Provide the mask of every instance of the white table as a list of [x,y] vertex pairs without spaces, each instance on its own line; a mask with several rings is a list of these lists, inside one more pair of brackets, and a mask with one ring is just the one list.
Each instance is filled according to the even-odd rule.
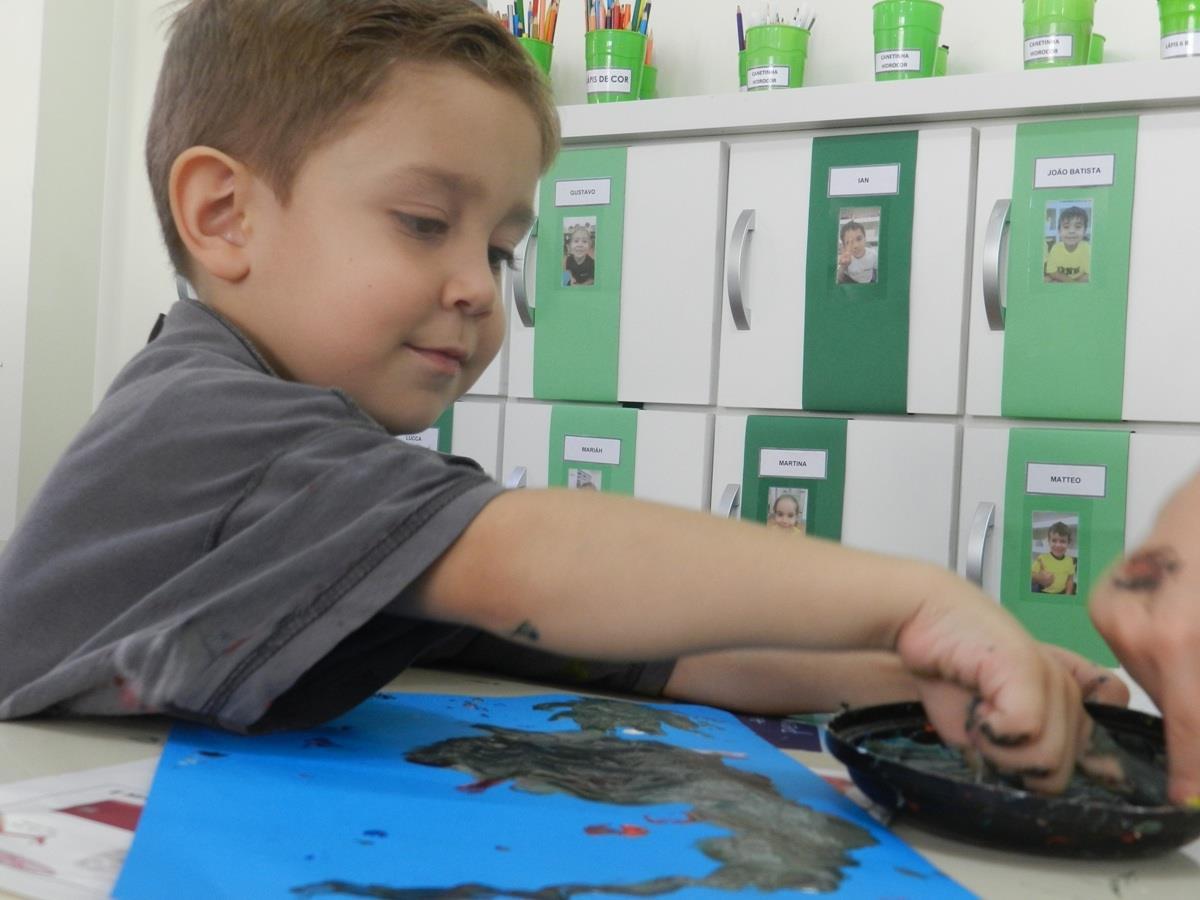
[[[1149,859],[1108,862],[1092,860],[1080,861],[993,850],[941,838],[899,822],[893,830],[950,877],[987,900],[1087,900],[1106,898],[1158,900],[1194,900],[1200,896],[1200,840],[1181,851]],[[105,719],[0,723],[0,784],[158,756],[170,725],[160,718],[133,718],[124,720]],[[454,693],[507,696],[560,692],[563,688],[413,668],[386,688],[403,692]],[[788,752],[792,756],[811,767],[828,770],[840,767],[832,757],[824,754]],[[13,897],[0,891],[0,899]]]

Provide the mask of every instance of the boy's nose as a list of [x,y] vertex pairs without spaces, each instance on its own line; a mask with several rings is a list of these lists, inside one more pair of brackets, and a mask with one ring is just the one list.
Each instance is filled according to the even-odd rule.
[[481,315],[489,313],[497,301],[498,289],[497,277],[484,255],[483,263],[460,267],[447,280],[444,290],[444,304],[456,308],[469,315]]

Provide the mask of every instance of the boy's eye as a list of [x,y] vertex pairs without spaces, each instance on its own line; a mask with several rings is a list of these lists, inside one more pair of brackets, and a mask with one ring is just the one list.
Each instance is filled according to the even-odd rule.
[[489,247],[488,254],[489,260],[489,264],[493,270],[499,270],[502,265],[513,266],[515,259],[513,252],[497,247]]
[[404,228],[415,236],[421,238],[430,238],[440,236],[448,230],[448,224],[438,219],[395,212],[394,217]]

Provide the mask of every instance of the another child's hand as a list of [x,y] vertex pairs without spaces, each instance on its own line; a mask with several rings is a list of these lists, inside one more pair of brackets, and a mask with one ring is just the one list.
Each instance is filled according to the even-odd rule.
[[1200,478],[1195,478],[1166,504],[1147,543],[1116,564],[1092,592],[1089,600],[1091,619],[1127,670],[1147,692],[1163,713],[1167,749],[1170,799],[1175,803],[1200,805],[1200,708],[1195,701],[1200,688],[1200,564],[1200,555],[1194,550],[1200,530]]
[[930,597],[901,630],[895,646],[906,667],[914,674],[927,715],[944,741],[953,746],[973,748],[1000,770],[1019,776],[1030,789],[1057,793],[1064,789],[1089,736],[1092,725],[1082,706],[1080,682],[1058,653],[1037,644],[1009,614],[967,582],[957,579],[941,595]]

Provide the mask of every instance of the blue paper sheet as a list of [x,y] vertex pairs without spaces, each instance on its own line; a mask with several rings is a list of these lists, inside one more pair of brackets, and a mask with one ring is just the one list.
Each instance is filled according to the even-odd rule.
[[234,897],[545,898],[615,895],[710,899],[721,895],[950,898],[971,896],[816,776],[774,748],[726,712],[699,706],[637,703],[562,695],[502,699],[443,695],[379,694],[341,718],[313,730],[247,738],[190,725],[174,726],[114,896],[120,900]]

